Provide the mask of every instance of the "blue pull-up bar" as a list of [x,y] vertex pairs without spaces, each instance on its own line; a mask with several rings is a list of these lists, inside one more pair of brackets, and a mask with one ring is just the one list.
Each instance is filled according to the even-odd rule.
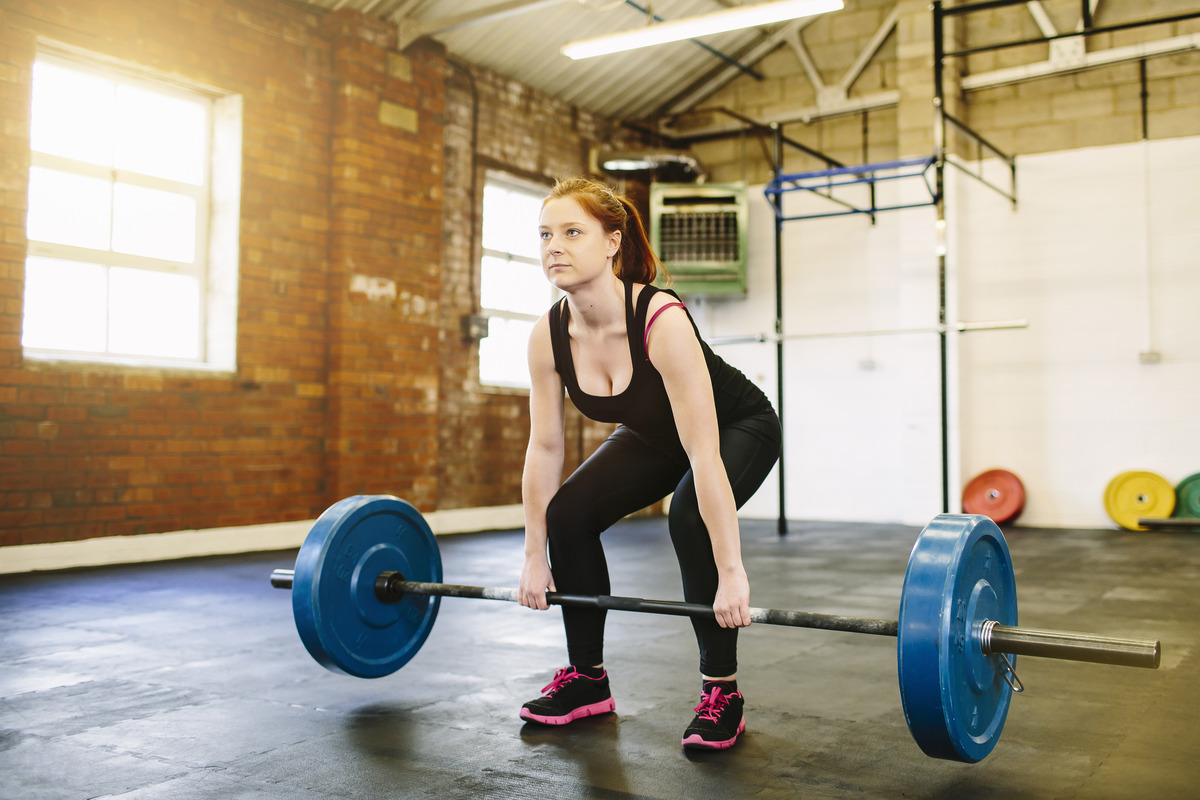
[[[771,203],[779,220],[784,221],[856,214],[869,214],[873,217],[877,212],[929,206],[936,203],[936,192],[929,180],[928,173],[936,160],[935,155],[853,166],[842,166],[776,176],[763,191],[769,200],[779,199],[785,193],[801,190],[810,192],[843,206],[846,210],[787,216],[783,214],[781,202]],[[879,182],[913,177],[922,177],[930,195],[929,201],[879,207],[875,202],[874,185]],[[868,183],[871,188],[869,207],[863,208],[831,195],[832,188]]]

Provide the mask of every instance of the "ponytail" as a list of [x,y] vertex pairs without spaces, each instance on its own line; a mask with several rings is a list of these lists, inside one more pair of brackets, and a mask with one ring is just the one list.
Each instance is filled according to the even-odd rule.
[[618,196],[619,201],[626,211],[627,219],[623,233],[618,257],[614,259],[614,273],[622,280],[648,284],[653,284],[660,270],[669,282],[670,276],[651,246],[639,212],[628,197]]

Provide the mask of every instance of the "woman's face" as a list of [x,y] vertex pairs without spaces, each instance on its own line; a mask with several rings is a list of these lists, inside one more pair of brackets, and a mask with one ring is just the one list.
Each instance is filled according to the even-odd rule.
[[543,207],[540,220],[541,255],[543,270],[550,283],[564,291],[612,273],[612,259],[620,248],[621,232],[606,232],[599,221],[586,212],[576,199],[570,196],[548,200]]

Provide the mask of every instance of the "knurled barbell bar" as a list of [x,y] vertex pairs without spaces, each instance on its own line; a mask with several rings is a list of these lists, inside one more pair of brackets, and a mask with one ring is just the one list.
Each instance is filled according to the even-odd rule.
[[[803,611],[751,608],[752,622],[897,637],[900,694],[909,729],[920,748],[929,756],[968,762],[978,762],[993,750],[1004,724],[1013,692],[1022,691],[1011,656],[1022,655],[1157,669],[1161,658],[1159,641],[1017,627],[1015,580],[1007,544],[997,525],[981,515],[938,515],[923,529],[911,553],[902,590],[898,620],[862,618]],[[370,679],[391,674],[410,661],[427,638],[443,596],[518,602],[517,589],[444,584],[437,541],[419,511],[399,498],[384,495],[349,497],[323,512],[302,545],[293,570],[274,570],[271,585],[291,589],[295,623],[305,647],[318,662],[332,671]],[[644,598],[547,593],[550,604],[681,616],[714,617],[711,606]]]

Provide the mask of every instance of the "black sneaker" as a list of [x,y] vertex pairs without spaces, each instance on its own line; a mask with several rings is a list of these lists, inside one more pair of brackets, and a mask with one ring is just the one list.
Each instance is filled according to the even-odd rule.
[[584,717],[615,711],[615,704],[611,695],[606,671],[598,678],[591,678],[579,672],[571,665],[557,671],[552,682],[542,689],[543,697],[524,703],[519,714],[522,719],[548,725],[563,725]]
[[728,692],[729,687],[717,684],[710,687],[707,692],[702,693],[700,704],[694,709],[696,716],[684,733],[682,744],[686,749],[723,749],[731,747],[745,728],[745,721],[743,716],[744,698],[740,692]]

